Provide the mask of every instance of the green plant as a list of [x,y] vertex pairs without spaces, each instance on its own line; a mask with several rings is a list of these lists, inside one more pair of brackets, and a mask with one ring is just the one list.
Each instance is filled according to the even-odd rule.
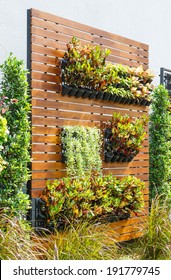
[[41,199],[46,202],[47,213],[49,220],[55,223],[56,226],[62,217],[64,223],[74,221],[75,219],[82,220],[87,219],[94,220],[108,214],[118,215],[132,211],[136,212],[141,210],[144,204],[142,191],[145,186],[143,182],[135,177],[128,176],[120,180],[110,174],[105,176],[101,176],[78,178],[72,179],[74,178],[67,177],[60,180],[56,180],[52,182],[48,182],[46,187],[42,194]]
[[[108,56],[110,52],[108,49],[104,50],[100,50],[100,46],[91,46],[87,45],[81,46],[81,42],[75,37],[73,37],[70,43],[67,44],[67,49],[69,50],[65,53],[64,58],[67,59],[68,63],[65,69],[65,82],[68,84],[77,86],[86,87],[85,86],[89,88],[94,89],[98,86],[98,82],[101,70],[105,64],[105,60],[107,56]],[[96,76],[96,80],[92,78]]]
[[83,88],[87,88],[93,91],[100,91],[108,93],[116,94],[118,96],[125,97],[131,99],[136,99],[140,103],[144,99],[149,102],[151,99],[150,95],[154,87],[151,83],[155,75],[149,70],[143,70],[142,65],[136,68],[132,68],[118,64],[106,63],[106,57],[110,54],[110,50],[106,49],[102,51],[99,46],[92,46],[86,45],[82,46],[80,41],[77,38],[73,37],[70,43],[67,44],[67,51],[64,57],[67,61],[64,73],[64,77],[65,83],[74,86]]
[[128,115],[123,116],[119,113],[114,113],[112,117],[111,121],[104,125],[104,127],[109,129],[111,131],[111,135],[108,142],[106,144],[106,151],[104,152],[112,151],[114,155],[119,155],[123,156],[132,157],[138,154],[138,153],[142,147],[142,143],[145,138],[146,133],[145,131],[145,127],[147,124],[147,118],[145,115],[140,118],[133,118]]
[[7,122],[5,118],[3,118],[0,114],[0,174],[3,169],[6,163],[3,159],[1,155],[1,154],[3,147],[2,145],[4,144],[7,138],[8,129],[7,128]]
[[[109,236],[107,227],[103,226],[103,230],[100,230],[97,225],[93,225],[87,221],[71,224],[67,230],[63,232],[55,231],[54,235],[51,235],[48,241],[48,247],[47,249],[48,253],[51,257],[51,259],[68,260],[104,260],[117,259],[118,253],[117,251],[118,247],[115,241],[114,237]],[[55,251],[54,248],[54,243],[55,245]]]
[[25,188],[25,185],[29,177],[28,164],[30,161],[29,151],[30,143],[30,127],[28,117],[30,106],[27,93],[28,85],[26,76],[27,72],[23,66],[23,61],[19,60],[11,54],[10,55],[1,67],[2,72],[1,91],[1,101],[3,98],[3,107],[5,108],[3,116],[6,118],[8,127],[9,134],[7,135],[7,139],[2,152],[2,157],[7,163],[6,168],[1,171],[0,178],[0,207],[4,207],[19,217],[27,211],[29,203],[28,196],[22,192]]
[[22,221],[12,217],[12,219],[3,213],[0,213],[0,260],[57,260],[55,259],[63,260],[94,260],[113,259],[117,258],[117,245],[115,242],[114,238],[109,236],[107,229],[103,225],[103,230],[85,221],[81,223],[71,224],[66,232],[61,232],[55,231],[52,235],[46,230],[44,233],[37,235],[26,221]]
[[164,194],[163,198],[169,196],[171,202],[171,186],[168,181],[169,179],[170,163],[171,153],[170,151],[169,136],[171,124],[171,116],[169,110],[169,96],[168,91],[163,87],[165,86],[160,85],[155,89],[153,94],[152,111],[150,115],[150,127],[149,129],[150,135],[150,189],[151,197],[154,198],[156,194]]
[[101,173],[101,169],[102,163],[100,155],[102,143],[102,139],[100,130],[96,128],[87,127],[79,126],[64,126],[61,135],[62,146],[67,167],[67,174],[70,176],[78,176],[91,175],[93,171],[93,173]]
[[171,223],[169,217],[169,212],[170,210],[168,206],[168,202],[164,194],[164,199],[162,196],[158,196],[153,199],[151,205],[150,212],[145,225],[144,228],[144,233],[142,237],[138,240],[137,245],[140,249],[141,250],[141,254],[140,255],[142,259],[158,260],[162,259],[166,260],[166,259],[170,260],[171,258]]

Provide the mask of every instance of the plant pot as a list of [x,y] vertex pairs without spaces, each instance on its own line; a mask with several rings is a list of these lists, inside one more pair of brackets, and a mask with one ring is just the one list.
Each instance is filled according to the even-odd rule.
[[148,101],[147,99],[146,106],[150,106],[152,101]]
[[61,65],[61,69],[65,69],[65,68],[67,64],[67,60],[63,59],[62,58]]
[[112,135],[112,133],[111,128],[107,128],[105,131],[104,137],[106,138],[104,139],[109,139]]
[[110,141],[107,140],[109,139],[105,139],[105,147],[104,147],[106,152],[111,151],[112,151],[112,142]]
[[98,92],[96,96],[96,99],[103,100],[104,93],[102,92]]
[[97,92],[94,91],[90,92],[89,98],[92,99],[94,99],[96,97],[96,93]]
[[91,91],[87,89],[86,88],[82,96],[84,98],[89,98]]
[[77,96],[78,98],[83,96],[83,95],[85,91],[85,89],[79,88],[76,94],[76,98]]
[[111,94],[110,101],[115,102],[117,96],[115,94]]
[[70,90],[71,92],[71,87],[67,85],[63,84],[62,87],[62,94],[63,96],[68,95],[69,95]]
[[103,100],[109,101],[108,100],[110,99],[111,95],[110,93],[105,92],[103,96]]
[[114,155],[111,161],[112,162],[117,162],[119,157],[119,155]]
[[113,152],[106,152],[105,155],[105,161],[106,163],[110,163],[113,157]]
[[121,96],[117,96],[115,100],[115,102],[116,102],[120,103],[122,99],[122,97]]
[[69,92],[69,96],[76,96],[77,92],[78,92],[78,88],[72,87],[71,86],[71,91]]
[[129,156],[128,162],[131,162],[133,160],[134,156],[132,155],[133,156]]
[[124,158],[122,162],[129,162],[130,156],[124,156]]
[[123,162],[124,158],[124,157],[121,153],[118,157],[117,161],[119,162]]
[[140,102],[140,105],[145,106],[147,102],[147,100],[143,98],[142,98]]

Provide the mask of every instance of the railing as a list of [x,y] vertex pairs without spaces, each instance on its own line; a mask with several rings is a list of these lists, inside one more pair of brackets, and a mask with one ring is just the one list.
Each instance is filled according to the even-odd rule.
[[169,95],[171,95],[171,70],[164,68],[160,68],[160,84],[164,85],[169,92]]

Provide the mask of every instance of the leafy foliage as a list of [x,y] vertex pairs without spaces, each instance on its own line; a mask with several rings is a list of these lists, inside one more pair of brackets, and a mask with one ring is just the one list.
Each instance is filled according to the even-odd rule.
[[62,179],[58,179],[53,182],[48,182],[46,187],[41,197],[46,203],[47,212],[50,220],[54,222],[57,222],[61,216],[66,217],[69,221],[73,221],[75,219],[88,219],[97,218],[109,213],[111,214],[118,215],[124,213],[129,213],[131,210],[136,212],[141,210],[144,204],[142,191],[146,185],[139,179],[131,176],[125,177],[120,180],[112,175],[107,175],[105,176],[101,176],[78,178],[75,179],[68,177]]
[[108,150],[112,151],[115,155],[129,156],[133,156],[137,155],[140,150],[142,143],[145,138],[146,133],[145,130],[145,126],[147,123],[147,117],[145,116],[140,117],[142,118],[133,118],[128,115],[123,116],[119,113],[114,113],[112,117],[111,121],[104,125],[105,127],[111,131],[111,135],[109,139],[109,144],[111,144],[107,146]]
[[0,195],[1,193],[0,204],[1,207],[6,207],[16,215],[22,215],[28,208],[29,203],[28,196],[22,192],[29,177],[27,165],[30,160],[29,152],[30,142],[30,129],[28,115],[30,108],[27,91],[28,85],[26,77],[27,72],[23,66],[23,61],[19,60],[11,54],[1,67],[3,76],[2,75],[1,90],[1,100],[3,100],[4,116],[6,118],[9,132],[7,139],[2,152],[3,159],[7,162],[7,167],[0,173]]
[[114,94],[122,97],[138,99],[139,100],[143,98],[148,101],[150,101],[150,94],[155,87],[151,84],[154,74],[149,70],[144,70],[142,66],[140,66],[137,68],[132,68],[118,64],[119,65],[108,63],[106,63],[106,57],[110,54],[110,50],[106,49],[101,51],[99,46],[92,46],[86,45],[82,46],[80,41],[77,38],[73,37],[70,43],[67,44],[67,48],[68,50],[65,54],[64,58],[68,61],[65,68],[64,79],[66,84],[73,85],[80,87],[87,88],[92,90],[105,92]]
[[160,194],[164,194],[163,198],[169,196],[171,200],[171,186],[168,180],[169,179],[169,175],[171,160],[171,153],[169,148],[170,146],[169,141],[169,137],[171,125],[171,118],[169,110],[169,98],[168,91],[163,87],[165,86],[160,85],[155,89],[153,94],[152,111],[150,115],[150,130],[149,128],[150,134],[150,185],[151,197],[155,197],[156,193]]
[[64,126],[61,135],[62,145],[64,153],[64,157],[66,158],[67,172],[68,176],[81,176],[90,175],[93,173],[101,173],[101,169],[102,163],[100,155],[102,144],[102,139],[100,130],[96,128],[87,127],[79,126]]

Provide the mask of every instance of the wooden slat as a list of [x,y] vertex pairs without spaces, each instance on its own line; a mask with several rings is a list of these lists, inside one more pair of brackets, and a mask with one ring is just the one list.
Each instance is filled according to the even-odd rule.
[[[79,38],[78,33],[78,31],[76,31],[74,33],[72,29],[66,29],[70,32],[67,33],[71,36],[68,39],[68,35],[66,36],[62,34],[59,34],[59,29],[60,25],[59,24],[55,31],[51,30],[51,31],[33,26],[31,28],[31,32],[35,35],[36,35],[48,38],[48,39],[61,40],[65,42],[66,43],[71,40],[72,37],[74,36]],[[133,52],[133,48],[131,47],[129,47],[129,52],[122,52],[121,50],[111,49],[111,59],[110,59],[112,62],[112,55],[117,56],[115,57],[120,57],[136,61],[141,62],[147,64],[148,62],[148,58],[139,56],[139,55],[131,53]],[[92,36],[92,35],[79,32],[80,33],[86,35],[85,38],[91,42],[95,42],[99,44],[103,44],[105,46],[112,47],[113,49],[113,42],[109,40],[105,40],[101,38]],[[80,40],[82,44],[86,44],[88,42]]]
[[[66,110],[79,111],[86,112],[84,113],[88,112],[102,114],[107,114],[112,116],[113,113],[116,112],[120,113],[119,112],[123,115],[127,113],[123,110],[122,109],[122,113],[120,108],[114,108],[110,107],[108,108],[92,106],[86,103],[83,104],[80,109],[80,104],[75,104],[67,102],[68,103],[64,104],[63,102],[56,102],[48,100],[46,100],[32,99],[32,106],[35,107],[42,107],[59,109],[63,109],[65,105],[65,111]],[[142,116],[142,112],[136,111],[130,111],[129,109],[129,115],[135,117],[140,117]],[[49,76],[49,80],[51,77],[52,76]]]
[[43,63],[32,62],[32,70],[38,71],[41,72],[52,73],[58,75],[62,74],[61,73],[61,69],[55,66],[51,66],[42,64]]
[[67,19],[51,14],[43,12],[37,11],[39,10],[31,9],[32,17],[34,17],[44,19],[50,22],[59,23],[65,26],[69,26],[78,30],[80,30],[84,32],[91,33],[108,38],[121,42],[125,44],[132,45],[148,50],[148,45],[138,42],[134,40],[129,39],[118,35],[113,34],[109,32],[105,31],[95,28],[79,23],[70,20],[69,22]]
[[39,72],[32,72],[31,77],[32,79],[37,80],[43,81],[48,82],[46,81],[53,83],[60,83],[61,85],[61,76],[51,75]]
[[37,152],[37,153],[42,152],[61,152],[61,146],[57,145],[39,144],[35,143],[35,145],[33,142],[32,147],[32,153]]
[[[94,43],[96,42],[101,45],[107,45],[109,44],[104,41],[102,43],[102,38],[98,36],[98,37],[96,35],[92,35],[91,33],[82,32],[78,30],[70,28],[71,27],[61,25],[61,24],[56,25],[55,23],[47,21],[44,21],[38,18],[32,18],[32,26],[37,26],[40,28],[47,29],[52,31],[59,32],[65,34],[70,34],[71,36],[75,36],[80,39],[85,39],[83,40],[89,41]],[[127,45],[122,43],[119,43],[114,41],[112,42],[113,44],[109,46],[114,49],[122,50],[125,52],[131,53],[135,53],[143,57],[148,57],[148,55],[147,51],[141,50],[143,49],[136,48],[131,45]],[[99,41],[95,41],[98,40],[93,38],[99,38]]]

